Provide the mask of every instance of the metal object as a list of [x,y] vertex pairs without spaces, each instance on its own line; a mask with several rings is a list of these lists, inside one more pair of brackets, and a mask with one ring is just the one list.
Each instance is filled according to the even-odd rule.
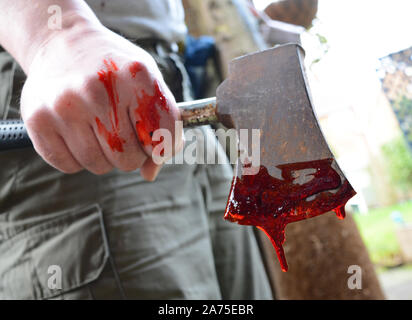
[[33,145],[30,140],[24,125],[23,121],[17,119],[15,120],[4,120],[0,121],[0,151],[5,150],[15,149],[29,147]]
[[[270,174],[275,177],[280,178],[280,170],[276,167],[282,164],[309,161],[330,158],[334,158],[323,136],[313,109],[303,64],[304,51],[298,44],[286,44],[234,59],[229,66],[229,77],[217,88],[217,97],[178,104],[182,111],[182,118],[185,127],[220,122],[227,127],[234,127],[238,129],[261,129],[261,146],[260,163],[268,168]],[[12,126],[9,120],[0,124],[0,150],[23,147],[30,145],[28,136],[21,122],[12,121]],[[345,179],[335,160],[332,167]]]
[[[216,107],[216,97],[179,103],[177,105],[181,111],[181,118],[183,122],[183,128],[191,127],[215,123],[219,122]],[[32,144],[22,120],[18,119],[14,119],[10,120],[0,120],[0,151],[30,147],[32,146]]]
[[181,118],[183,122],[183,127],[190,127],[208,124],[220,122],[217,115],[216,102],[216,98],[210,98],[180,103],[177,104],[181,112]]
[[[312,102],[303,65],[304,52],[301,46],[294,44],[286,44],[253,54],[247,55],[233,60],[229,67],[229,76],[217,89],[217,108],[219,119],[226,125],[235,127],[239,129],[261,129],[261,145],[260,164],[266,167],[271,175],[277,178],[281,178],[280,171],[276,166],[284,164],[334,158],[322,133],[312,106]],[[332,166],[339,174],[343,181],[345,177],[334,160]]]

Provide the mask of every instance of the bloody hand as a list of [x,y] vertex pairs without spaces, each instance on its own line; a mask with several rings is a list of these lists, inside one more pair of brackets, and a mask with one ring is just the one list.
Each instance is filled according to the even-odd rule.
[[160,168],[152,159],[153,148],[158,142],[152,140],[153,131],[160,128],[168,129],[171,133],[175,152],[181,149],[183,144],[183,133],[179,132],[175,137],[175,121],[179,119],[179,113],[173,96],[167,87],[154,61],[149,54],[128,41],[105,28],[93,26],[84,26],[71,29],[55,36],[39,49],[32,62],[28,71],[28,77],[23,89],[21,101],[22,116],[35,149],[44,160],[54,167],[66,173],[74,173],[84,169],[97,174],[105,174],[114,167],[124,171],[129,171],[140,168],[142,176],[148,180],[154,180]]

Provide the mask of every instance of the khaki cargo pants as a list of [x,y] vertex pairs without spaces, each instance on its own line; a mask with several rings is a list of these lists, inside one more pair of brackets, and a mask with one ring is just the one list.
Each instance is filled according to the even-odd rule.
[[[0,299],[121,299],[270,299],[272,295],[256,242],[251,228],[232,224],[222,219],[232,176],[231,165],[166,165],[154,183],[145,182],[137,172],[123,173],[117,170],[99,177],[84,171],[73,175],[66,175],[48,166],[31,148],[0,153]],[[3,119],[19,117],[18,100],[25,77],[22,71],[8,53],[0,51],[0,115]],[[222,148],[218,146],[217,152],[224,156]],[[161,64],[162,57],[156,59]]]

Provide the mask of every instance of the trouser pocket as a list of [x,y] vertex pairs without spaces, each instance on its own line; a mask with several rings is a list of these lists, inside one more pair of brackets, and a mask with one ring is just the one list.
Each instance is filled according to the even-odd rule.
[[[85,298],[92,297],[88,285],[99,279],[110,258],[110,252],[104,227],[102,213],[98,205],[93,205],[74,212],[59,213],[43,218],[38,217],[27,222],[0,223],[0,299],[41,299],[57,297]],[[116,286],[112,283],[111,288]]]

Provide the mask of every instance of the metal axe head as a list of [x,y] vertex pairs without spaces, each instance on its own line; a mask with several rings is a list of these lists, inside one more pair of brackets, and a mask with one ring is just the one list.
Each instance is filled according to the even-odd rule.
[[270,237],[278,255],[283,270],[288,270],[282,247],[284,240],[284,227],[289,223],[318,215],[334,209],[339,217],[344,218],[344,205],[355,193],[339,167],[321,131],[313,108],[303,64],[304,51],[298,44],[287,44],[238,58],[232,61],[229,67],[229,76],[217,89],[217,108],[219,119],[226,126],[238,129],[260,129],[260,165],[256,175],[243,175],[247,164],[237,162],[237,174],[234,178],[225,215],[225,219],[242,224],[254,225],[264,230]]

